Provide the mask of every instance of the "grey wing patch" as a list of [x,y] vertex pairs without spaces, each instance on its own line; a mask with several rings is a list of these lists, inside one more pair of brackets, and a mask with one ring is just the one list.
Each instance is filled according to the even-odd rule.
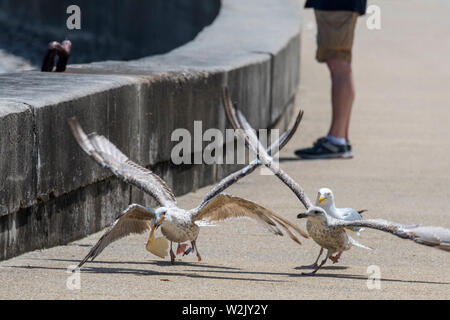
[[117,218],[93,247],[77,267],[81,268],[89,259],[94,260],[107,246],[113,242],[132,234],[140,234],[146,231],[151,227],[154,216],[152,212],[139,205],[131,205]]
[[174,194],[164,181],[151,171],[137,164],[130,160],[113,144],[107,139],[94,133],[86,135],[75,118],[72,118],[67,120],[74,136],[81,148],[99,164],[108,169],[120,179],[128,183],[132,184],[154,197],[157,202],[162,206],[170,206],[177,203]]
[[414,225],[406,225],[381,219],[354,221],[346,221],[334,219],[330,220],[330,222],[333,226],[354,227],[364,227],[378,230],[390,233],[404,239],[411,240],[419,244],[437,248],[438,249],[446,251],[450,251],[450,230],[441,227]]
[[280,227],[285,230],[288,235],[297,243],[302,244],[290,229],[290,228],[299,234],[307,238],[308,238],[308,234],[282,217],[267,209],[253,202],[241,198],[228,195],[220,194],[209,202],[192,217],[194,221],[200,220],[219,221],[234,218],[249,218],[261,223],[266,228],[273,233],[279,235],[283,235],[282,231],[278,228]]
[[344,220],[349,221],[362,220],[362,216],[355,210],[351,208],[343,208],[337,210],[341,211],[341,215]]

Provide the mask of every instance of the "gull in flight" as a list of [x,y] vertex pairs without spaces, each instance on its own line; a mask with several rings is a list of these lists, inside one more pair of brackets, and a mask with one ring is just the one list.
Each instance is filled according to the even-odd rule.
[[[334,218],[346,221],[362,220],[363,218],[361,214],[367,210],[363,210],[357,211],[352,208],[336,208],[335,202],[334,195],[331,189],[327,188],[320,188],[317,196],[315,205],[325,210],[327,214]],[[343,252],[339,252],[336,256],[330,256],[330,260],[334,263],[338,262]],[[365,229],[356,227],[351,229],[358,236],[361,234],[359,233]],[[317,265],[318,260],[323,252],[321,252],[318,259],[316,261],[312,266],[314,269]],[[307,228],[311,226],[308,220],[307,224]],[[355,239],[351,239],[356,243],[357,243]],[[308,230],[309,234],[311,232]]]
[[[199,234],[199,224],[203,221],[219,221],[231,218],[249,218],[261,223],[268,230],[277,235],[283,235],[282,229],[297,243],[302,244],[291,230],[308,239],[308,234],[284,218],[261,206],[245,199],[220,193],[225,189],[238,180],[254,170],[260,163],[256,162],[252,163],[243,169],[225,178],[207,194],[199,206],[190,210],[179,208],[173,192],[161,178],[149,170],[128,159],[122,152],[107,139],[94,133],[87,136],[75,118],[70,118],[68,123],[77,142],[84,151],[101,166],[108,169],[120,179],[139,188],[154,198],[160,207],[156,210],[137,204],[130,205],[112,224],[80,263],[78,267],[83,266],[86,261],[95,259],[109,244],[131,234],[140,234],[152,229],[146,246],[147,250],[163,258],[167,255],[168,244],[166,240],[170,240],[170,257],[173,265],[176,256],[172,249],[173,242],[180,244],[176,254],[184,253],[189,254],[191,248],[185,251],[180,245],[185,242],[190,242],[192,246],[192,251],[196,252],[198,260],[202,260],[197,248],[196,241]],[[288,130],[277,142],[268,149],[270,154],[276,147],[285,145],[292,135]],[[155,239],[154,232],[160,227],[164,237]]]
[[248,147],[257,155],[259,160],[267,167],[285,184],[291,189],[307,210],[307,213],[298,214],[298,218],[308,218],[310,225],[309,234],[314,241],[321,246],[321,255],[324,249],[327,249],[327,255],[320,265],[315,264],[314,270],[311,274],[315,274],[326,262],[333,254],[347,250],[349,250],[353,245],[371,249],[362,245],[357,242],[347,234],[346,230],[357,228],[370,228],[390,233],[403,239],[411,240],[419,244],[439,249],[450,252],[450,230],[440,227],[413,225],[405,225],[381,219],[369,220],[349,220],[337,219],[331,216],[322,208],[313,205],[301,186],[279,167],[278,165],[262,146],[252,128],[244,116],[240,111],[235,109],[228,95],[224,104],[229,119],[241,139],[243,139]]

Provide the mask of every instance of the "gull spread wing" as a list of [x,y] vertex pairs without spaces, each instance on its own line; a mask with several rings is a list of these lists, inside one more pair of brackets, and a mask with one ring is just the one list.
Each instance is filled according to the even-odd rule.
[[302,244],[289,228],[291,228],[296,232],[306,238],[309,238],[308,234],[282,217],[267,209],[253,202],[241,198],[223,194],[220,194],[214,198],[193,216],[194,221],[202,220],[215,221],[225,220],[231,218],[249,218],[261,223],[270,231],[278,235],[284,235],[278,227],[279,226],[285,230],[288,235],[298,244]]
[[[258,159],[253,161],[244,168],[233,173],[224,178],[212,189],[211,189],[203,199],[201,204],[199,205],[198,210],[199,210],[208,202],[217,195],[219,194],[236,182],[248,175],[252,173],[255,169],[261,165],[261,161]],[[294,134],[298,128],[303,116],[303,111],[300,111],[297,116],[294,123],[290,129],[285,132],[267,149],[267,153],[270,155],[280,150],[287,144]],[[222,96],[224,105],[231,103],[227,87],[224,87]]]
[[334,219],[329,219],[332,221],[329,221],[330,226],[341,226],[346,228],[357,227],[364,227],[378,230],[390,233],[398,237],[411,240],[419,244],[433,247],[450,252],[450,230],[441,227],[414,225],[405,225],[381,219],[353,221],[346,221]]
[[155,217],[153,213],[140,205],[134,204],[127,208],[113,223],[107,230],[86,256],[80,263],[78,266],[79,268],[85,264],[89,259],[93,260],[111,243],[131,234],[139,234],[143,233],[151,228],[152,221]]
[[98,163],[111,171],[122,180],[135,186],[149,194],[162,206],[170,207],[176,204],[175,196],[171,190],[162,179],[152,172],[128,159],[119,149],[103,136],[95,134],[86,135],[75,118],[69,118],[68,123],[76,140],[82,149]]
[[225,105],[228,117],[231,117],[230,121],[236,129],[238,134],[246,143],[251,150],[256,153],[261,162],[267,167],[284,183],[290,188],[305,207],[308,210],[312,205],[311,201],[304,191],[302,187],[293,179],[277,165],[273,159],[266,151],[254,134],[249,124],[242,113],[234,108],[231,103],[226,103]]

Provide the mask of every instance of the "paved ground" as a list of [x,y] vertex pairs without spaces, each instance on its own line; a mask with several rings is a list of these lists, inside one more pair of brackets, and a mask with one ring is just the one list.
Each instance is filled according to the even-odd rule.
[[[369,209],[367,215],[406,223],[410,222],[450,227],[450,114],[448,88],[450,71],[447,54],[450,50],[450,43],[444,40],[450,36],[450,4],[444,0],[408,1],[371,1],[382,7],[382,30],[370,31],[365,26],[365,18],[359,20],[354,58],[358,93],[351,131],[356,156],[354,160],[298,161],[292,154],[296,148],[306,146],[325,133],[330,118],[328,74],[324,66],[314,62],[314,22],[312,12],[304,11],[305,29],[303,41],[302,75],[298,102],[306,112],[302,128],[282,153],[282,167],[303,185],[309,195],[314,197],[319,187],[328,186],[335,190],[338,205]],[[263,231],[259,225],[242,220],[225,222],[216,227],[204,227],[200,234],[199,245],[204,261],[198,264],[192,255],[172,266],[168,262],[150,256],[144,249],[146,236],[137,236],[115,243],[103,253],[95,263],[89,263],[81,274],[81,291],[71,291],[66,288],[67,267],[78,262],[102,234],[97,234],[66,246],[31,253],[0,263],[0,298],[89,299],[300,299],[450,299],[449,254],[404,241],[377,231],[366,230],[360,241],[377,249],[371,253],[357,247],[344,254],[339,265],[329,265],[314,277],[301,276],[301,265],[313,263],[319,247],[307,239],[301,248],[287,238],[276,237]],[[292,220],[301,209],[298,201],[276,178],[255,173],[231,188],[229,192],[258,202]],[[379,266],[382,278],[380,290],[369,290],[367,286],[367,268],[371,265]],[[209,188],[205,188],[179,198],[180,206],[189,208],[196,205]],[[304,221],[298,221],[299,226],[304,226]]]

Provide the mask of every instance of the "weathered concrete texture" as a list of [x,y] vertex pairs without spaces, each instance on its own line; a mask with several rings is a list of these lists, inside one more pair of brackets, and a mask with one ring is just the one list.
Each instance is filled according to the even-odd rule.
[[[21,113],[15,113],[17,120],[16,131],[9,127],[15,125],[11,115],[1,118],[6,124],[1,128],[16,140],[9,148],[18,155],[11,158],[9,153],[3,153],[2,162],[21,166],[27,170],[11,171],[2,166],[0,171],[11,184],[7,190],[9,201],[7,214],[18,210],[21,200],[23,208],[35,204],[37,200],[47,200],[50,194],[59,196],[112,175],[89,159],[77,145],[66,123],[66,119],[76,115],[88,132],[97,131],[108,136],[126,153],[132,156],[137,154],[136,145],[132,141],[138,134],[135,125],[137,121],[137,112],[132,109],[137,107],[134,85],[135,80],[127,77],[111,76],[52,74],[29,72],[0,76],[0,96],[5,99],[15,100],[25,111]],[[13,190],[18,190],[19,197]],[[45,86],[41,85],[45,80]]]
[[36,171],[37,156],[34,151],[35,143],[35,132],[33,116],[31,108],[24,104],[5,100],[0,100],[0,195],[0,216],[16,211],[22,206],[29,206],[33,198],[36,194]]
[[[209,129],[219,129],[223,134],[228,125],[221,99],[223,85],[229,86],[233,101],[238,102],[252,125],[257,128],[273,127],[277,120],[284,130],[285,121],[278,121],[288,115],[299,79],[298,71],[300,28],[295,5],[289,1],[248,1],[226,0],[217,19],[191,42],[167,54],[133,61],[110,61],[71,66],[68,73],[63,74],[31,72],[1,75],[0,82],[0,122],[9,125],[0,129],[13,135],[13,142],[0,138],[0,148],[10,157],[0,156],[1,177],[8,181],[0,190],[2,229],[0,260],[32,249],[66,243],[103,228],[131,202],[155,205],[153,200],[135,188],[109,188],[99,198],[98,202],[114,198],[107,213],[88,200],[98,192],[95,186],[113,178],[112,174],[95,163],[78,147],[66,123],[67,118],[76,116],[87,133],[96,132],[107,137],[132,160],[155,171],[171,186],[177,196],[210,184],[242,165],[208,165],[204,164],[176,165],[171,162],[171,150],[180,141],[171,141],[172,133],[177,129],[186,129],[191,135],[192,141]],[[48,232],[37,221],[35,229],[27,224],[35,224],[34,215],[44,215],[48,225],[61,230],[76,228],[74,232],[66,232],[67,236],[47,236]],[[72,215],[87,216],[91,213],[99,223],[80,218],[81,223],[74,223]],[[67,207],[63,199],[76,199],[79,203]],[[201,156],[203,151],[193,148],[191,157]],[[195,131],[195,121],[201,121],[201,130]],[[57,216],[62,210],[70,212],[65,216]],[[23,222],[18,230],[13,221]],[[203,148],[211,142],[203,141]],[[233,149],[232,141],[226,141]],[[26,155],[17,163],[22,154]]]
[[8,215],[0,217],[0,256],[5,257],[10,257],[23,252],[50,247],[57,243],[67,243],[96,231],[113,222],[118,213],[117,209],[129,201],[128,196],[129,186],[114,179],[109,179],[104,181],[79,189],[59,197],[52,197],[46,202],[42,202],[37,205],[22,209]]

